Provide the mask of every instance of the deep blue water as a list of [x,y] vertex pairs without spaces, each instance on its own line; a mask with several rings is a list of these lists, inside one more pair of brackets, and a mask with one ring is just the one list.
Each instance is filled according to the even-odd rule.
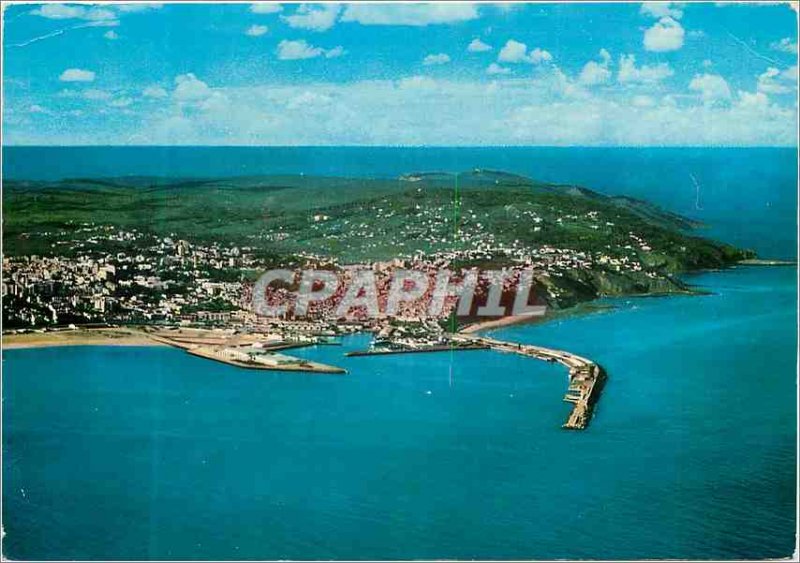
[[[759,558],[788,556],[794,548],[796,460],[796,268],[739,268],[689,278],[714,293],[708,296],[613,300],[614,311],[497,331],[499,337],[566,348],[598,360],[611,377],[589,430],[577,433],[564,432],[566,374],[560,366],[484,351],[349,359],[342,352],[367,346],[366,336],[347,338],[342,347],[320,347],[296,353],[349,369],[343,377],[245,371],[195,358],[173,349],[95,347],[5,351],[3,355],[3,508],[6,558],[85,559],[606,558]],[[208,176],[279,173],[390,176],[414,170],[460,170],[488,167],[640,197],[709,223],[703,234],[755,249],[764,257],[796,257],[796,152],[782,149],[111,149],[4,149],[4,175],[21,179],[127,175]]]
[[716,292],[709,296],[616,300],[617,310],[535,326],[507,328],[496,333],[499,337],[563,347],[598,359],[611,375],[590,429],[575,433],[564,431],[566,373],[556,365],[487,351],[345,359],[342,352],[367,345],[363,335],[346,339],[344,346],[309,349],[298,354],[347,367],[349,375],[339,377],[245,371],[196,358],[174,349],[98,347],[7,351],[4,362],[4,515],[6,556],[13,558],[313,559],[388,558],[761,558],[790,556],[795,542],[795,381],[796,269],[748,267],[693,277],[694,282]]
[[797,150],[786,148],[583,148],[497,147],[473,148],[289,147],[3,147],[3,173],[6,178],[50,180],[79,177],[108,177],[134,175],[174,177],[215,177],[272,174],[295,174],[372,177],[391,177],[414,171],[463,171],[478,167],[504,170],[544,181],[579,184],[609,194],[621,194],[643,198],[670,210],[708,223],[709,227],[702,234],[756,250],[762,256],[772,258],[793,258],[797,256]]

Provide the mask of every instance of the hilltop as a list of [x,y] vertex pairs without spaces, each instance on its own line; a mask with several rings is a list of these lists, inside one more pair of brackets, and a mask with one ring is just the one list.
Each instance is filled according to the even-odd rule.
[[580,186],[544,183],[501,171],[473,170],[456,175],[444,173],[410,173],[393,180],[295,176],[189,179],[171,179],[140,177],[66,180],[58,182],[7,181],[4,186],[4,230],[6,255],[63,255],[96,252],[136,251],[131,244],[102,237],[104,228],[202,244],[243,247],[259,258],[264,266],[316,261],[344,264],[419,258],[443,260],[454,266],[505,266],[523,263],[541,267],[544,274],[537,279],[552,306],[562,307],[606,294],[680,292],[688,289],[674,274],[705,268],[721,268],[754,255],[750,252],[692,235],[693,221],[662,210],[647,202],[623,196],[609,197]]

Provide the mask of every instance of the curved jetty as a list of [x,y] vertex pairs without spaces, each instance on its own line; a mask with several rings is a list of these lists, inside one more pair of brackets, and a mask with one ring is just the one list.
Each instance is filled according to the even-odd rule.
[[588,426],[594,406],[599,397],[606,378],[605,372],[601,366],[590,360],[569,352],[531,345],[502,341],[486,337],[474,336],[462,337],[472,342],[482,344],[494,350],[508,353],[512,353],[552,362],[557,362],[567,367],[569,371],[569,386],[563,400],[573,404],[573,408],[567,420],[562,427],[566,429],[582,430]]

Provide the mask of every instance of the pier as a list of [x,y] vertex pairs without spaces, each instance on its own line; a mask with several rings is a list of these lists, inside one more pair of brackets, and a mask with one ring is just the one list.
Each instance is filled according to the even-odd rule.
[[564,429],[581,430],[587,427],[591,419],[592,413],[606,379],[606,374],[602,367],[590,360],[569,352],[531,345],[501,341],[487,337],[471,336],[455,336],[454,339],[483,345],[497,351],[508,353],[513,353],[550,362],[556,362],[568,368],[569,372],[569,385],[563,400],[574,405],[567,420],[562,426]]
[[145,333],[153,341],[179,348],[194,356],[242,368],[273,371],[304,372],[322,374],[346,374],[346,369],[279,353],[279,351],[319,344],[314,342],[277,342],[264,344],[257,335],[226,336],[209,334],[209,331],[197,331],[195,335],[190,336],[179,333],[175,334],[153,331]]
[[205,347],[196,347],[187,350],[188,354],[242,368],[273,371],[285,371],[306,372],[322,374],[343,374],[347,373],[345,369],[303,359],[277,354],[257,352],[233,348]]
[[[512,353],[545,361],[559,363],[567,368],[569,384],[563,400],[571,404],[572,409],[562,428],[573,430],[583,430],[588,426],[606,379],[606,374],[602,367],[591,360],[569,352],[533,345],[502,341],[484,336],[462,333],[450,335],[450,343],[406,348],[372,349],[345,353],[349,357],[453,351],[484,350],[489,349],[506,353]],[[295,343],[287,342],[262,343],[256,335],[235,335],[211,334],[207,331],[198,331],[194,334],[170,333],[152,331],[144,334],[155,341],[180,348],[195,356],[243,368],[267,370],[339,374],[347,373],[345,369],[282,354],[278,351],[314,344],[310,342]]]

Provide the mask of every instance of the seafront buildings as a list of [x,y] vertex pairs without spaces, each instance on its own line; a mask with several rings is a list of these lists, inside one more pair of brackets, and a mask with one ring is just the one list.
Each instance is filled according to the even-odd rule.
[[[246,325],[261,322],[250,310],[253,282],[263,270],[275,265],[259,257],[254,247],[182,240],[176,237],[164,237],[104,225],[86,224],[55,239],[47,253],[3,257],[3,320],[7,329],[38,328],[57,325],[99,323]],[[643,267],[634,254],[626,255],[582,252],[546,245],[531,249],[520,245],[493,245],[491,240],[481,239],[466,250],[448,250],[426,255],[416,251],[412,257],[365,264],[339,264],[335,258],[300,253],[295,258],[300,267],[324,267],[334,269],[340,281],[347,282],[358,269],[371,268],[379,281],[379,299],[385,304],[389,275],[398,268],[410,268],[435,277],[436,273],[453,265],[489,258],[500,258],[514,266],[534,269],[538,279],[557,278],[572,270],[599,268],[619,272],[642,272]],[[312,328],[288,316],[270,320],[276,323],[291,324],[295,332],[325,332],[327,323],[335,320],[333,305],[343,292],[344,282],[330,302],[312,304],[308,315],[320,323]],[[431,288],[418,303],[402,303],[394,317],[411,321],[426,318]],[[548,294],[541,296],[545,302],[558,298],[558,285],[542,284]],[[632,244],[649,251],[646,241],[631,232]],[[455,303],[451,299],[442,311],[441,318],[448,317]],[[506,282],[506,291],[517,281],[512,275]]]

